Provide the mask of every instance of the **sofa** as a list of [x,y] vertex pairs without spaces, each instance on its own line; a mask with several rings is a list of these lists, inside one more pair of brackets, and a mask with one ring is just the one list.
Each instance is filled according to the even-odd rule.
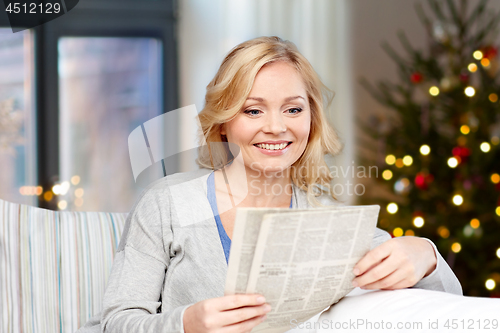
[[[77,212],[57,212],[44,209],[11,203],[0,200],[0,333],[50,333],[54,332],[72,333],[85,324],[88,319],[101,311],[103,295],[114,257],[124,227],[127,213]],[[334,306],[303,323],[291,323],[290,331],[299,333],[328,331],[333,332],[439,332],[443,331],[464,332],[500,332],[500,299],[466,297],[434,291],[411,289],[392,291],[364,291],[357,288]],[[399,322],[403,327],[397,328]]]
[[0,200],[0,333],[50,333],[54,332],[73,333],[87,321],[92,315],[101,311],[103,295],[112,264],[115,251],[118,245],[127,215],[123,213],[76,212],[57,212],[30,206],[11,203]]

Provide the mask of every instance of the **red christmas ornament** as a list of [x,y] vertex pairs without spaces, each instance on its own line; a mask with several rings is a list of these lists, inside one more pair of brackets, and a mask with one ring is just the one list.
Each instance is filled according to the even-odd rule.
[[470,149],[466,147],[462,147],[458,146],[452,149],[452,153],[455,158],[457,159],[459,164],[467,159],[468,156],[470,156]]
[[413,72],[415,73],[412,73],[410,78],[412,83],[417,84],[423,81],[423,76],[422,74],[418,72]]
[[498,55],[498,50],[496,47],[489,45],[490,46],[486,46],[480,49],[483,54],[483,57],[488,59],[490,60],[494,58]]
[[469,75],[466,73],[461,73],[459,76],[460,81],[464,83],[467,83],[469,80]]
[[433,182],[434,178],[431,174],[426,174],[422,172],[418,172],[416,176],[414,181],[416,187],[422,190],[424,190],[428,189],[428,185]]
[[470,156],[470,152],[471,153],[469,148],[465,147],[459,147],[461,148],[460,155],[462,157],[466,157]]

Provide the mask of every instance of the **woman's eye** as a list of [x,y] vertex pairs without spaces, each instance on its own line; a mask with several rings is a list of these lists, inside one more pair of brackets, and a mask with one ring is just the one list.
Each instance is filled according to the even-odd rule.
[[297,114],[301,112],[302,110],[302,108],[290,108],[292,109],[288,109],[289,113],[293,114]]
[[250,110],[245,110],[244,113],[247,114],[254,115],[258,115],[260,111],[261,110],[252,109]]

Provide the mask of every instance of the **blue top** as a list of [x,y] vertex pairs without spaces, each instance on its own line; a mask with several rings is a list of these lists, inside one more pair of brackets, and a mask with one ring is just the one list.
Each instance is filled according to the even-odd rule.
[[[216,199],[214,179],[214,171],[209,176],[207,180],[207,197],[212,209],[217,226],[220,238],[226,259],[227,264],[228,262],[231,244],[231,240],[226,233],[219,216]],[[291,200],[289,208],[292,208],[292,200]]]

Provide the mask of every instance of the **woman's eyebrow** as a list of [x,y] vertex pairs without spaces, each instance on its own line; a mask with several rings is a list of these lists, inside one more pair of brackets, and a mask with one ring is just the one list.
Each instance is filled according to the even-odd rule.
[[[285,98],[285,102],[288,102],[295,99],[303,99],[305,102],[305,98],[299,95],[298,96],[294,96]],[[261,102],[265,101],[264,100],[263,98],[257,97],[248,97],[247,100],[255,100]]]

